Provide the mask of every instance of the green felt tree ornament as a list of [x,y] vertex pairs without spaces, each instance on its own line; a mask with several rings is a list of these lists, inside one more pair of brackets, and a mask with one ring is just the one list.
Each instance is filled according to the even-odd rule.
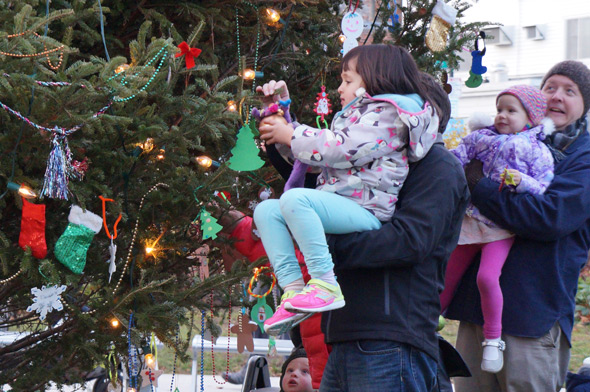
[[201,224],[201,228],[203,233],[203,241],[210,238],[215,239],[217,236],[217,234],[223,227],[217,223],[217,219],[213,217],[210,213],[203,209],[200,215]]
[[236,144],[231,151],[232,156],[228,161],[228,165],[232,170],[239,171],[251,171],[259,169],[264,165],[264,161],[258,156],[259,150],[254,140],[254,134],[250,124],[244,124],[238,132]]

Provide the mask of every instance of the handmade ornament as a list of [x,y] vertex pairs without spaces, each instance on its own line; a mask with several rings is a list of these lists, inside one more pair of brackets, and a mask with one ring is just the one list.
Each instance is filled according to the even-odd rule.
[[[326,123],[325,116],[332,113],[331,106],[332,106],[328,97],[328,93],[326,93],[326,89],[323,84],[321,87],[321,92],[317,94],[316,101],[314,105],[314,111],[319,117],[315,120],[318,124],[318,128],[321,128],[320,123],[320,119],[322,123]],[[326,126],[327,129],[327,123]]]
[[199,271],[199,277],[201,281],[209,277],[208,255],[210,250],[209,246],[207,244],[203,244],[203,245],[190,254],[191,255],[186,258],[191,259],[195,259],[198,265]]
[[478,87],[482,84],[483,80],[482,76],[478,74],[476,74],[471,71],[469,71],[469,78],[466,80],[465,85],[470,88],[474,88]]
[[508,167],[506,167],[500,176],[501,182],[498,191],[501,191],[504,185],[507,185],[516,187],[517,185],[515,181],[514,176],[508,171]]
[[69,223],[64,232],[58,240],[55,246],[54,253],[58,260],[76,274],[81,274],[86,264],[86,254],[94,235],[98,233],[102,226],[102,218],[99,216],[89,211],[83,211],[78,205],[72,205],[68,218]]
[[273,314],[272,308],[266,303],[266,297],[258,298],[257,302],[252,308],[251,312],[252,320],[257,324],[260,329],[263,334],[264,332],[264,323],[266,319],[270,318]]
[[450,28],[454,25],[458,11],[454,8],[440,0],[438,0],[431,13],[433,14],[429,28],[426,34],[425,41],[428,48],[434,52],[439,52],[445,50],[447,43]]
[[[475,41],[475,50],[471,52],[472,60],[471,72],[475,74],[481,75],[487,72],[487,67],[483,66],[482,63],[483,57],[486,53],[485,40],[485,36],[486,38],[485,32],[481,31]],[[483,39],[484,47],[480,52],[478,45],[479,37]]]
[[203,241],[210,238],[214,239],[217,237],[217,233],[223,229],[223,227],[217,223],[217,219],[215,218],[208,212],[204,209],[202,209],[200,215],[201,224],[201,228],[203,233]]
[[270,187],[263,187],[259,190],[258,195],[259,199],[263,201],[274,197],[274,190]]
[[45,236],[45,228],[46,224],[45,211],[45,204],[35,204],[31,203],[24,198],[22,198],[23,205],[22,210],[21,229],[19,239],[19,246],[24,249],[27,247],[31,248],[32,254],[36,259],[43,259],[47,254],[47,248]]
[[231,151],[232,156],[227,162],[230,169],[237,171],[252,171],[258,169],[264,165],[264,161],[258,156],[259,150],[254,139],[254,135],[250,124],[246,123],[239,129],[237,137],[236,144]]
[[237,334],[237,351],[242,354],[245,347],[250,353],[254,351],[253,333],[258,327],[255,323],[251,321],[247,314],[240,314],[238,317],[238,323],[230,328],[230,332]]
[[[288,99],[289,100],[275,102],[261,112],[255,108],[252,109],[252,115],[258,120],[271,115],[278,115],[283,116],[288,123],[292,123],[292,121],[289,110],[289,106],[292,100]],[[294,188],[304,187],[305,175],[309,166],[298,160],[295,160],[291,173],[284,187],[284,191]]]
[[114,243],[114,239],[116,239],[118,234],[117,231],[117,226],[120,221],[123,215],[120,213],[113,227],[113,234],[111,235],[108,228],[106,221],[106,201],[114,202],[114,199],[107,199],[102,196],[99,196],[102,202],[102,215],[103,225],[108,238],[110,239],[109,252],[110,257],[107,261],[109,264],[109,283],[110,283],[112,275],[116,270],[116,253],[117,247]]
[[63,310],[63,305],[61,301],[61,294],[66,290],[67,286],[66,285],[58,286],[57,285],[48,287],[44,286],[40,289],[35,287],[30,289],[33,296],[33,304],[27,308],[27,312],[35,312],[39,313],[39,318],[41,321],[45,320],[47,313],[55,310],[59,311]]
[[151,369],[149,368],[144,371],[144,373],[148,379],[149,383],[154,387],[158,387],[158,379],[164,372],[163,370],[155,369]]
[[195,65],[195,59],[202,53],[201,49],[197,48],[190,48],[187,42],[183,41],[178,47],[181,51],[174,56],[177,58],[183,56],[185,57],[185,64],[187,69],[193,68]]
[[452,90],[453,90],[452,85],[448,83],[448,75],[446,71],[443,71],[442,74],[441,80],[442,82],[444,91],[448,94],[451,94]]
[[[393,0],[394,7],[392,12],[388,20],[387,25],[389,32],[394,33],[396,25],[399,23],[399,17],[398,13],[397,0]],[[387,9],[391,11],[391,6],[390,1],[387,1]]]
[[42,192],[42,195],[52,198],[63,199],[67,200],[69,191],[68,189],[69,179],[68,173],[71,171],[71,152],[68,143],[67,136],[56,127],[53,133],[52,146],[53,146],[48,159],[47,164]]
[[82,161],[72,160],[71,164],[71,168],[70,175],[71,179],[79,180],[83,179],[89,167],[88,161],[89,160],[85,157]]
[[364,28],[364,24],[363,19],[360,13],[356,13],[356,8],[353,12],[348,12],[344,15],[341,23],[342,33],[345,37],[343,44],[342,54],[344,55],[354,47],[358,46],[357,38],[361,36]]

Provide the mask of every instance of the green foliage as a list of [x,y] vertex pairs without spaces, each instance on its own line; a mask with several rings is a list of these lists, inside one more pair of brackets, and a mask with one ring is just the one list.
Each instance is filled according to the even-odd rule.
[[[327,0],[271,2],[282,14],[283,23],[265,24],[264,9],[270,2],[176,0],[173,5],[152,0],[137,2],[115,0],[102,7],[107,54],[102,40],[99,5],[92,0],[52,0],[47,17],[43,0],[25,0],[0,3],[0,50],[7,53],[35,54],[64,45],[62,65],[53,70],[45,56],[22,57],[0,56],[0,101],[44,128],[83,126],[67,138],[73,159],[90,164],[83,179],[69,181],[69,201],[46,198],[34,202],[46,204],[45,234],[49,255],[40,261],[18,246],[23,201],[13,192],[4,192],[7,181],[26,184],[41,191],[52,140],[51,132],[34,128],[4,110],[0,111],[0,280],[15,277],[0,285],[0,329],[18,329],[30,333],[24,340],[0,348],[0,369],[10,368],[12,372],[0,372],[0,385],[9,384],[15,390],[42,390],[50,380],[59,383],[79,381],[82,373],[104,362],[112,346],[121,358],[128,352],[127,325],[132,312],[135,322],[130,339],[137,345],[154,331],[159,339],[173,347],[178,324],[192,331],[194,313],[209,308],[209,295],[215,295],[214,316],[206,322],[216,331],[215,319],[230,303],[241,304],[242,290],[229,290],[251,274],[252,266],[239,261],[223,274],[222,251],[232,243],[222,239],[213,244],[209,259],[211,277],[202,281],[194,275],[192,253],[203,244],[195,218],[217,189],[231,192],[233,205],[247,212],[261,187],[273,186],[277,194],[284,184],[268,165],[253,173],[233,172],[225,165],[213,173],[196,165],[195,156],[204,155],[226,162],[251,105],[259,105],[252,84],[237,75],[245,67],[264,71],[264,80],[285,79],[292,92],[293,106],[300,121],[314,123],[313,104],[322,82],[334,98],[339,79],[341,1]],[[70,206],[75,204],[101,215],[100,195],[115,200],[106,204],[106,221],[111,233],[118,214],[123,217],[117,229],[117,270],[108,282],[109,239],[103,230],[92,238],[83,275],[73,274],[54,258],[54,246],[67,225]],[[423,45],[427,16],[417,17],[416,9],[432,7],[429,1],[414,1],[404,12],[405,23],[392,33],[378,27],[373,31],[374,40],[392,42],[408,47],[424,70],[436,72],[435,62],[444,58],[452,69],[457,66],[457,53],[478,26],[457,24],[445,53],[433,55]],[[52,311],[44,322],[25,310],[32,303],[30,288],[65,283],[64,311]],[[184,58],[174,56],[182,40],[202,50],[194,68],[186,70]],[[226,110],[227,100],[242,103],[242,114]],[[143,251],[158,238],[155,257]],[[59,64],[60,50],[48,53],[52,64]],[[63,86],[41,86],[35,81],[68,83]],[[165,47],[165,55],[159,72],[157,54]],[[115,316],[122,324],[115,330],[108,323]],[[182,337],[178,349],[181,354],[189,339]],[[116,77],[115,70],[126,63],[130,66]],[[114,97],[133,97],[127,101],[110,103]],[[99,109],[111,105],[103,115],[94,116]],[[456,1],[461,13],[468,5]],[[12,39],[7,35],[28,32]],[[238,44],[236,17],[240,26]]]
[[578,283],[578,290],[576,296],[576,304],[575,308],[576,314],[576,320],[579,321],[583,320],[583,322],[587,324],[590,323],[590,278],[584,276],[580,276]]

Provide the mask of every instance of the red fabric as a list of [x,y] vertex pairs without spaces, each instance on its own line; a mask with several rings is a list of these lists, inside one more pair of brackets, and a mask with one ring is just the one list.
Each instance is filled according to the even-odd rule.
[[34,204],[29,202],[23,197],[23,202],[21,228],[19,239],[19,246],[25,250],[27,246],[31,248],[32,254],[36,259],[43,259],[47,254],[47,249],[45,237],[46,218],[45,217],[45,204]]
[[[325,344],[324,335],[321,330],[321,314],[317,314],[300,323],[300,332],[304,348],[307,354],[309,362],[313,388],[318,389],[320,385],[323,372],[327,362],[329,354],[329,346]],[[244,216],[232,232],[230,237],[236,240],[234,244],[235,249],[247,258],[251,263],[266,255],[264,248],[261,241],[253,239],[251,234],[252,230],[252,218],[248,216]],[[296,254],[306,283],[310,278],[304,260],[302,253],[296,249]]]

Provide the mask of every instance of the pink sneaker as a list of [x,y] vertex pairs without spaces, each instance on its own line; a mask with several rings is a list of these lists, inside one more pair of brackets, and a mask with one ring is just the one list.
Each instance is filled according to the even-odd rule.
[[287,291],[281,298],[281,303],[272,317],[264,321],[264,329],[267,334],[275,336],[281,335],[300,323],[314,314],[310,313],[293,313],[285,310],[284,306],[286,299],[294,297],[297,293],[294,291]]
[[318,279],[311,279],[302,291],[302,292],[283,302],[284,306],[287,311],[291,311],[307,313],[314,313],[337,309],[345,306],[345,302],[339,284],[333,285]]

